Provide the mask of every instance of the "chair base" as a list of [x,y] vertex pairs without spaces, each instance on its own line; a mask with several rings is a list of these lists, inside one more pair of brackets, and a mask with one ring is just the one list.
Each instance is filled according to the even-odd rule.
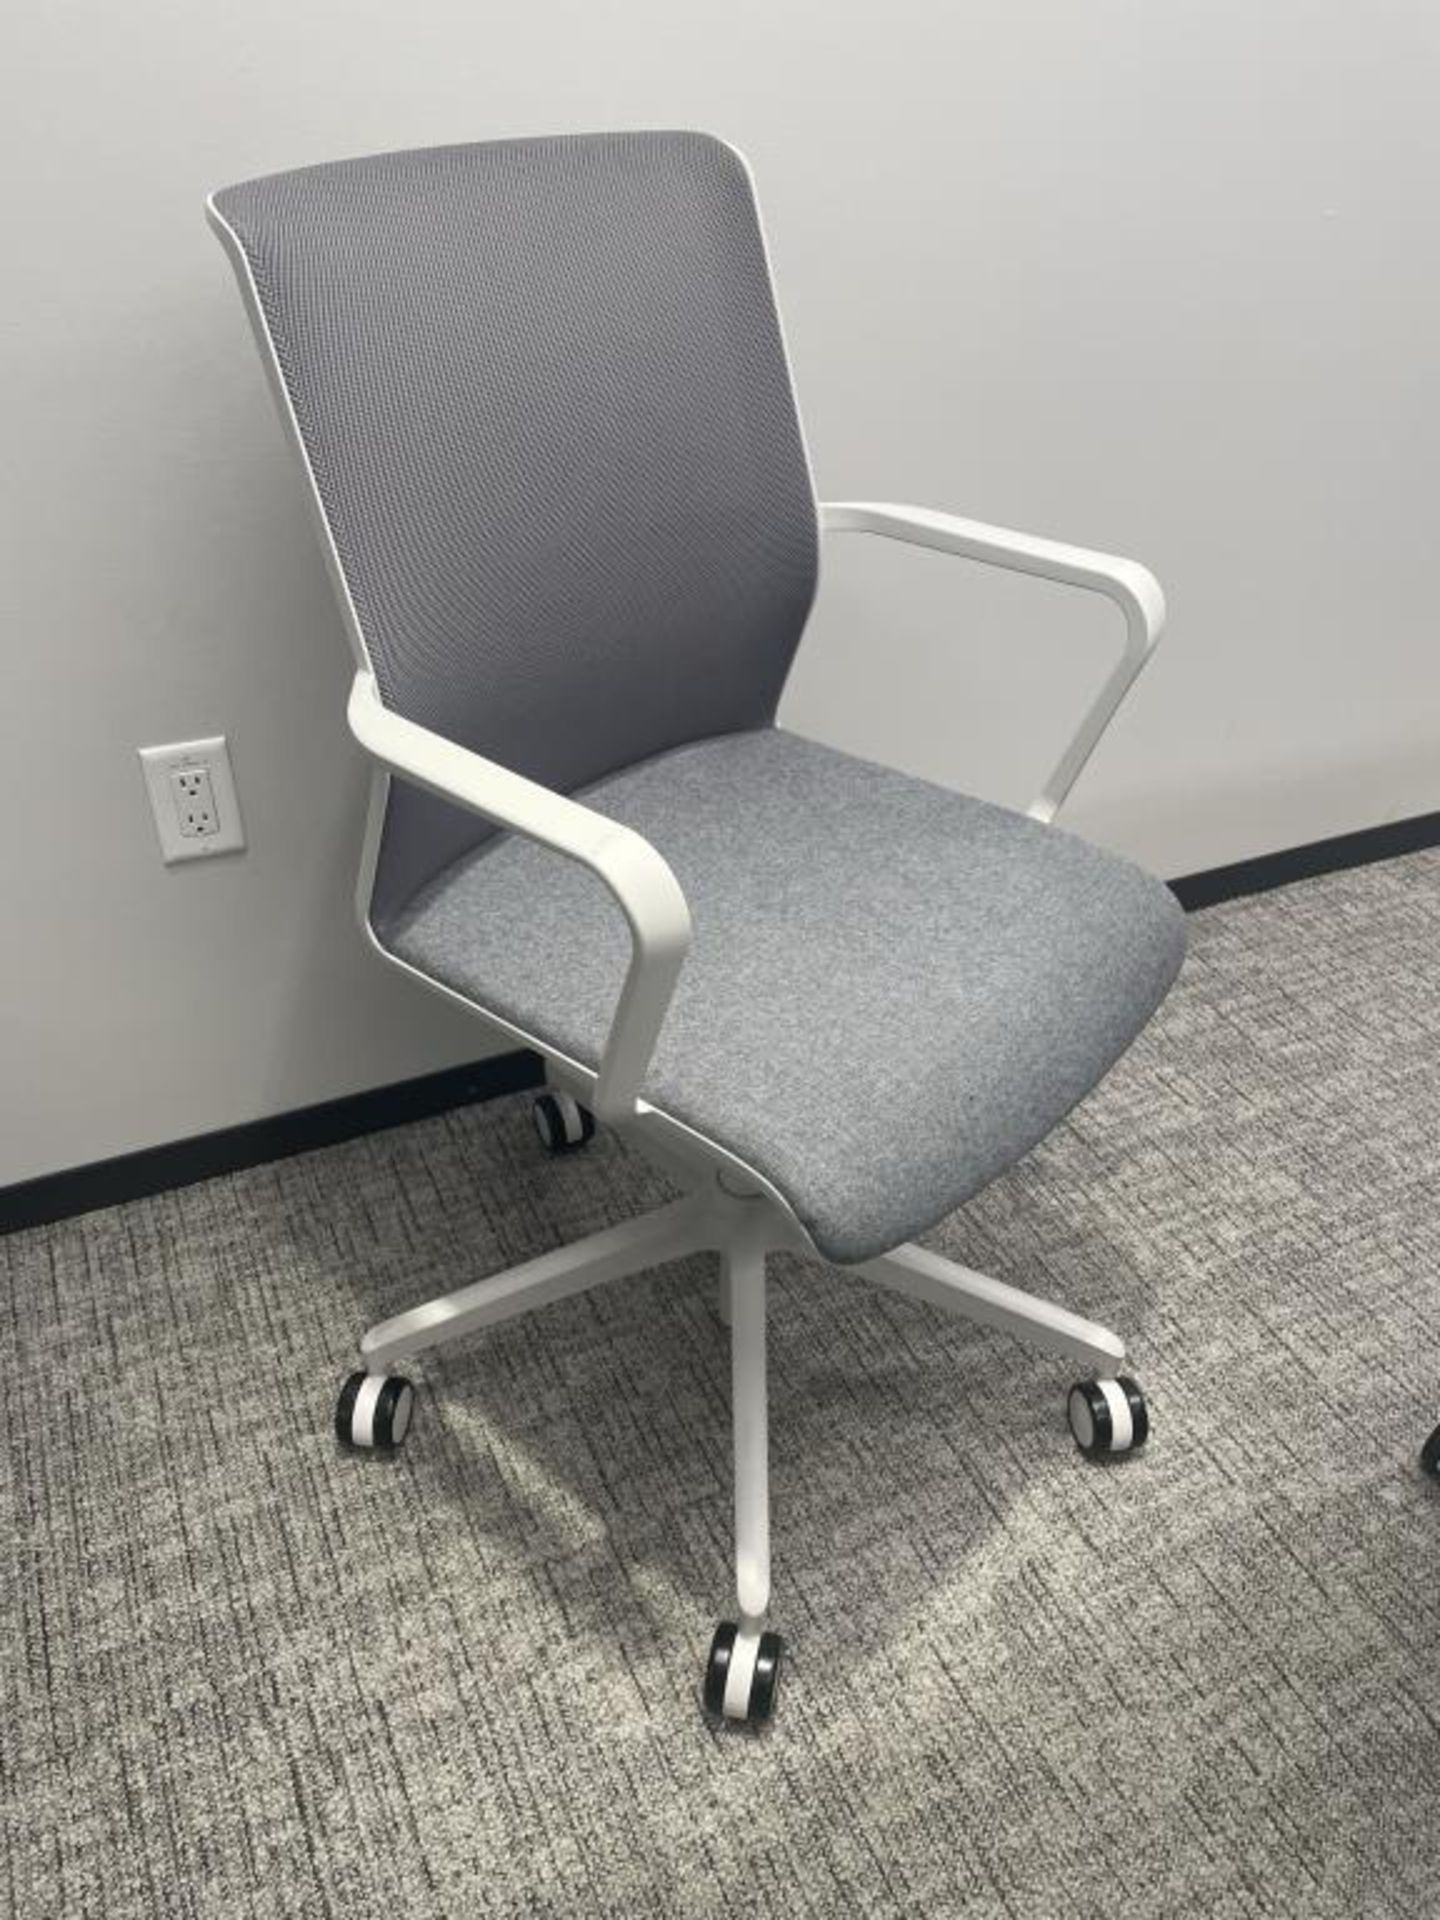
[[[768,1195],[732,1192],[714,1172],[696,1190],[669,1204],[380,1322],[363,1336],[360,1349],[371,1389],[358,1394],[361,1408],[400,1399],[410,1384],[393,1370],[412,1356],[546,1304],[676,1259],[711,1250],[719,1256],[719,1312],[731,1335],[737,1621],[721,1623],[707,1663],[703,1696],[708,1711],[726,1721],[758,1726],[773,1712],[782,1644],[766,1627],[771,1585],[766,1372],[766,1259],[772,1250],[812,1250],[795,1220]],[[1149,1418],[1134,1380],[1117,1376],[1125,1344],[1110,1330],[917,1246],[906,1245],[850,1270],[887,1289],[1063,1352],[1100,1376],[1071,1390],[1070,1421],[1077,1443],[1086,1454],[1120,1454],[1144,1443]],[[393,1452],[404,1433],[355,1431],[347,1413],[337,1425],[346,1444]],[[357,1403],[356,1375],[342,1394],[342,1412]]]

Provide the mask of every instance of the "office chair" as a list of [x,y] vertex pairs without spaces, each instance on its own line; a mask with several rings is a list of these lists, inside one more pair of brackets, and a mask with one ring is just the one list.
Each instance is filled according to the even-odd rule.
[[[718,1627],[704,1672],[704,1706],[721,1720],[762,1723],[773,1711],[783,1646],[769,1627],[765,1257],[787,1247],[828,1260],[878,1285],[1070,1354],[1091,1374],[1069,1393],[1071,1430],[1086,1453],[1118,1455],[1145,1442],[1149,1416],[1116,1334],[913,1244],[1045,1135],[1108,1070],[1161,1001],[1183,957],[1183,916],[1161,883],[1049,824],[1160,633],[1164,603],[1152,576],[1136,564],[918,508],[816,503],[748,169],[731,147],[696,132],[640,132],[451,146],[308,167],[219,190],[208,213],[232,260],[311,502],[356,659],[348,723],[375,767],[358,894],[363,930],[386,961],[478,1016],[493,1040],[535,1049],[547,1068],[535,1122],[551,1149],[581,1149],[598,1119],[678,1182],[683,1198],[375,1325],[338,1403],[338,1435],[357,1450],[399,1447],[415,1403],[399,1365],[439,1343],[668,1260],[714,1251],[732,1350],[737,1617]],[[819,530],[896,539],[1107,595],[1124,614],[1125,649],[1028,816],[939,788],[778,729],[776,707],[815,595]]]

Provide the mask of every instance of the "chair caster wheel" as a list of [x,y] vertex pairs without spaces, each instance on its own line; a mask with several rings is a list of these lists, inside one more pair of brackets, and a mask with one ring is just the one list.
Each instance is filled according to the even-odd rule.
[[715,1632],[707,1664],[703,1695],[705,1708],[709,1715],[758,1727],[770,1719],[775,1708],[784,1646],[780,1635],[769,1631],[742,1637],[735,1622],[722,1622]]
[[550,1091],[538,1096],[533,1103],[532,1113],[538,1137],[545,1150],[556,1155],[575,1151],[587,1144],[594,1136],[596,1129],[594,1117],[568,1094],[560,1091]]
[[1149,1433],[1149,1417],[1145,1400],[1135,1381],[1126,1375],[1115,1378],[1081,1382],[1070,1389],[1067,1411],[1071,1431],[1081,1451],[1091,1457],[1123,1455],[1144,1445]]
[[1440,1426],[1437,1426],[1426,1442],[1421,1453],[1421,1465],[1425,1471],[1440,1478]]
[[336,1434],[343,1447],[358,1451],[394,1452],[402,1443],[411,1423],[414,1407],[414,1390],[410,1381],[399,1375],[371,1374],[359,1370],[348,1377],[341,1390],[335,1416]]

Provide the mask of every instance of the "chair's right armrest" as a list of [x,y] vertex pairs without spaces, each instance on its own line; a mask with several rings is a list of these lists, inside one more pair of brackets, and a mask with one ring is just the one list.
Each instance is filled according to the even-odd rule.
[[599,1119],[612,1122],[634,1116],[639,1090],[690,944],[691,921],[683,891],[663,856],[637,832],[386,709],[372,673],[356,673],[346,712],[352,734],[372,757],[402,778],[585,866],[607,886],[626,916],[632,939],[631,958],[600,1061],[592,1104]]
[[868,533],[1101,594],[1111,600],[1125,617],[1126,639],[1122,657],[1087,710],[1039,796],[1029,809],[1031,816],[1049,823],[1055,816],[1157,642],[1165,624],[1165,598],[1153,574],[1138,562],[930,509],[884,502],[821,502],[821,526],[828,531]]

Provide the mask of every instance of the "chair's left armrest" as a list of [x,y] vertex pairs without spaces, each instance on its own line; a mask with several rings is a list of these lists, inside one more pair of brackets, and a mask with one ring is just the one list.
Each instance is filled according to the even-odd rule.
[[894,539],[1099,593],[1112,600],[1125,616],[1126,640],[1122,656],[1093,702],[1029,812],[1045,822],[1054,817],[1159,638],[1165,622],[1165,598],[1153,574],[1133,561],[923,508],[889,503],[839,502],[820,505],[821,525],[827,531],[857,531]]
[[346,714],[352,735],[373,758],[401,778],[585,866],[604,883],[623,911],[630,928],[632,955],[598,1067],[593,1104],[597,1117],[608,1122],[634,1117],[640,1088],[691,942],[691,921],[683,891],[662,855],[638,832],[429,730],[384,706],[373,676],[360,671],[353,682]]

